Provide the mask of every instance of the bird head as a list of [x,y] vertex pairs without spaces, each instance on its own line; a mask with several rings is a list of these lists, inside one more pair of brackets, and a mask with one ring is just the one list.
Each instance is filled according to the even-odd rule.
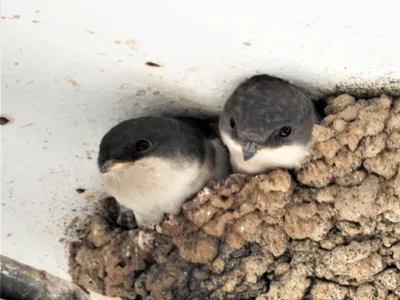
[[300,88],[282,79],[266,75],[256,75],[240,84],[226,102],[221,113],[219,123],[219,127],[222,137],[231,151],[233,146],[241,149],[244,161],[248,161],[260,152],[279,148],[284,146],[309,144],[311,140],[312,126],[316,121],[316,112],[313,103]]
[[187,158],[194,157],[201,157],[202,135],[192,127],[182,121],[177,120],[173,118],[154,116],[148,116],[127,120],[120,123],[109,130],[102,139],[99,148],[98,165],[100,172],[104,174],[112,172],[118,172],[146,158],[152,157],[165,158],[173,158],[179,156],[183,156]]

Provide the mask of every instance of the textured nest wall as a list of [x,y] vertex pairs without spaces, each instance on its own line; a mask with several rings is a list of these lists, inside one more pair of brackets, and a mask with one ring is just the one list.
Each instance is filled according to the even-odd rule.
[[313,134],[316,142],[314,152],[304,167],[290,174],[285,170],[276,170],[268,174],[256,176],[232,175],[223,182],[211,183],[194,198],[186,202],[180,215],[165,220],[155,229],[123,230],[111,222],[108,216],[93,216],[83,241],[71,244],[70,266],[74,282],[107,295],[133,299],[255,299],[259,300],[286,299],[400,299],[400,99],[393,100],[385,96],[369,100],[356,100],[347,94],[328,100],[326,110],[327,116],[320,125],[315,126]]

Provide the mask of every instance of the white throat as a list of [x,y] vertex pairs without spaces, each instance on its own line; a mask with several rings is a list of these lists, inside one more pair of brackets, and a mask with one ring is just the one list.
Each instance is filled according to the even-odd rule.
[[245,162],[243,158],[242,148],[240,144],[233,140],[230,136],[225,133],[221,132],[221,136],[223,141],[228,148],[230,153],[230,158],[233,170],[238,173],[255,174],[259,174],[271,169],[280,168],[288,168],[288,169],[300,167],[305,157],[310,154],[311,144],[307,145],[294,145],[284,146],[277,148],[260,150],[255,156]]
[[110,172],[103,175],[103,181],[109,193],[116,198],[119,203],[134,211],[136,219],[139,225],[146,223],[151,224],[159,223],[164,213],[174,214],[178,213],[184,201],[194,193],[198,191],[203,185],[211,179],[212,173],[209,167],[199,161],[180,159],[171,159],[152,157],[148,157],[140,160],[120,170]]

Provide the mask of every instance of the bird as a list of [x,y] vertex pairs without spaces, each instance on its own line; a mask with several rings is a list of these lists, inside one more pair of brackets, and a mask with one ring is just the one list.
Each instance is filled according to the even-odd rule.
[[314,124],[319,122],[321,118],[318,113],[310,95],[304,89],[281,78],[265,74],[252,76],[240,83],[226,101],[219,116],[219,131],[222,140],[229,150],[232,169],[234,173],[255,174],[260,174],[272,169],[281,168],[292,169],[299,168],[304,160],[310,153],[312,146],[312,128]]
[[143,116],[123,121],[111,128],[101,139],[97,161],[102,180],[108,193],[126,208],[132,210],[138,226],[154,226],[162,220],[165,214],[177,215],[186,199],[194,195],[210,181],[218,181],[226,178],[230,172],[229,154],[227,149],[215,133],[201,121],[198,121],[194,118],[182,118],[162,116]]

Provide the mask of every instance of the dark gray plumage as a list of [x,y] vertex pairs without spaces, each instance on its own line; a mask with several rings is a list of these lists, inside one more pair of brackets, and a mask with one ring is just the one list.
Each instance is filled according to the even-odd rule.
[[301,88],[282,79],[267,75],[256,75],[240,84],[226,102],[220,116],[219,127],[222,139],[229,149],[233,169],[238,172],[249,173],[261,173],[269,169],[280,167],[292,168],[300,165],[304,157],[308,155],[312,140],[312,127],[318,120],[318,115],[311,99]]
[[179,212],[182,204],[188,197],[194,194],[210,180],[218,180],[227,176],[229,171],[229,162],[227,150],[216,136],[211,134],[208,128],[200,125],[200,121],[179,119],[167,117],[148,116],[124,121],[112,128],[103,138],[100,144],[98,163],[107,190],[122,205],[134,211],[138,225],[147,224],[152,225],[159,222],[165,213],[175,214]]

